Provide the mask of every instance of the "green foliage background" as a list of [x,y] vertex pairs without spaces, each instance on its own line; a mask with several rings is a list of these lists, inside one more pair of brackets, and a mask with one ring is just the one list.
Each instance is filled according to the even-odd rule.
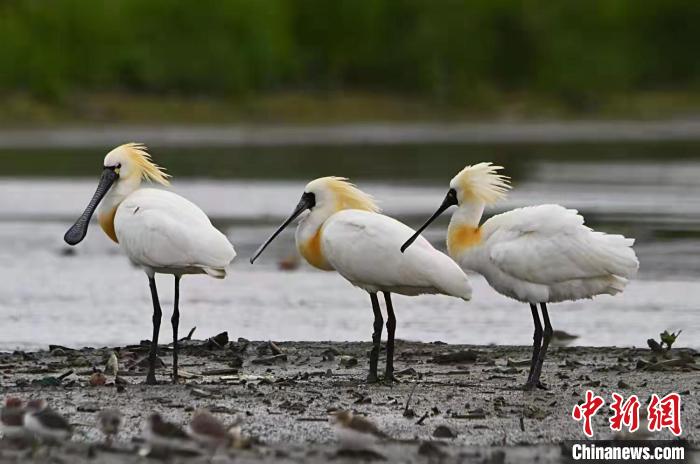
[[359,90],[414,95],[440,102],[478,102],[498,93],[527,92],[576,104],[587,99],[604,94],[667,89],[696,91],[700,82],[700,60],[697,52],[700,3],[696,0],[560,0],[545,2],[533,0],[194,0],[115,0],[107,1],[63,0],[0,0],[0,93],[24,92],[48,100],[76,91],[126,91],[134,93],[206,96],[242,96],[281,91],[320,91]]

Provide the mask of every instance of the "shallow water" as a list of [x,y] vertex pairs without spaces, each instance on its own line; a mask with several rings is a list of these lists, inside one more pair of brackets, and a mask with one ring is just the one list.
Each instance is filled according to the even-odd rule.
[[[602,296],[593,300],[553,305],[551,312],[554,327],[580,336],[578,345],[641,345],[665,329],[684,329],[678,345],[699,348],[700,252],[700,158],[684,156],[630,159],[623,156],[604,160],[567,156],[557,159],[537,156],[514,163],[514,193],[493,212],[529,204],[556,202],[580,210],[592,227],[637,238],[636,249],[642,264],[640,275],[621,296]],[[49,342],[71,346],[99,346],[134,343],[150,337],[150,296],[145,275],[131,266],[94,223],[85,241],[71,251],[62,242],[63,234],[93,193],[99,168],[95,177],[16,177],[0,179],[0,258],[4,264],[0,272],[0,349],[45,347]],[[249,255],[295,205],[305,182],[290,176],[259,173],[263,180],[176,178],[174,189],[201,206],[234,242],[239,255],[228,278],[222,282],[197,275],[182,280],[182,335],[195,325],[201,338],[227,329],[231,337],[284,340],[370,340],[372,314],[368,296],[333,273],[318,272],[305,265],[292,272],[277,270],[278,261],[295,255],[292,229],[280,237],[253,267],[247,263]],[[484,344],[531,344],[532,324],[528,307],[498,295],[479,276],[472,276],[475,297],[469,303],[443,296],[395,297],[399,337],[412,340]],[[415,227],[440,204],[454,170],[445,168],[445,179],[434,180],[432,174],[423,176],[415,172],[401,177],[359,176],[358,184],[380,200],[385,212]],[[169,319],[172,294],[171,277],[159,278],[164,314],[161,340],[170,341]],[[427,237],[442,249],[447,217],[428,232]],[[456,147],[449,147],[450,155],[438,154],[451,167]],[[61,164],[65,156],[44,154],[40,157]],[[392,154],[377,169],[388,173]]]

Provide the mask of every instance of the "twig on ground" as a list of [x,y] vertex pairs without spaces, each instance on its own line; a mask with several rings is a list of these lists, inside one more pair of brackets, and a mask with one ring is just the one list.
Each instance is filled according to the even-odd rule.
[[182,338],[178,341],[190,341],[197,327],[196,326],[192,328],[185,337]]
[[416,382],[410,392],[405,405],[404,411],[403,413],[404,417],[407,417],[410,404],[412,400],[413,395],[418,385]]

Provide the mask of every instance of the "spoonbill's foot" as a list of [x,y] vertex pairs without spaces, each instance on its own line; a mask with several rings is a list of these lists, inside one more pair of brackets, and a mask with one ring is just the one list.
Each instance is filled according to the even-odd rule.
[[385,376],[382,381],[385,385],[391,386],[394,383],[401,383],[401,381],[392,373],[385,375]]
[[523,386],[523,390],[528,391],[533,391],[537,389],[546,390],[548,390],[548,387],[540,381],[539,380],[535,381],[530,381],[530,380]]

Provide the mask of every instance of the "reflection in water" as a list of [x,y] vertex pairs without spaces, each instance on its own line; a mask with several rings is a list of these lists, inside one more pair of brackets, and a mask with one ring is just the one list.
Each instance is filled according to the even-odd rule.
[[[441,200],[451,176],[476,154],[460,157],[457,146],[432,158],[420,150],[408,162],[390,151],[376,167],[363,153],[356,159],[345,153],[342,164],[333,160],[334,154],[304,174],[308,159],[295,165],[294,154],[282,165],[269,161],[280,154],[261,156],[261,165],[303,180],[225,181],[175,179],[174,188],[201,206],[227,233],[240,252],[230,278],[222,282],[196,277],[184,279],[183,328],[197,325],[200,338],[226,328],[233,338],[370,340],[372,315],[367,312],[366,295],[334,274],[315,271],[304,265],[292,272],[278,271],[277,262],[294,252],[293,230],[283,235],[254,267],[247,263],[248,256],[296,202],[307,179],[319,174],[359,174],[361,187],[377,197],[386,211],[415,227]],[[553,162],[545,154],[525,162],[503,159],[485,152],[472,161],[488,159],[504,162],[513,180],[515,190],[499,210],[530,204],[557,202],[580,210],[594,228],[638,238],[636,247],[642,266],[640,276],[623,295],[558,305],[551,311],[555,327],[581,336],[576,343],[644,346],[645,340],[668,328],[685,330],[678,343],[697,347],[697,303],[700,293],[698,255],[700,248],[700,162],[689,158],[633,161],[581,162],[569,155]],[[150,305],[144,274],[134,269],[94,224],[82,246],[67,253],[61,237],[94,189],[95,178],[76,179],[0,179],[0,258],[4,264],[0,274],[0,348],[33,347],[54,343],[76,346],[133,343],[149,337]],[[399,338],[472,343],[529,344],[529,312],[490,289],[482,279],[474,276],[474,300],[469,303],[446,297],[397,298]],[[175,173],[210,162],[215,154],[181,160],[157,158]],[[443,248],[446,219],[427,235],[435,244]],[[82,153],[80,174],[99,173],[100,156],[91,167]],[[171,286],[170,278],[160,279],[165,309],[169,306]],[[78,160],[58,154],[53,165],[61,170]],[[244,168],[235,177],[252,177],[253,169]],[[382,172],[386,180],[362,180]],[[411,174],[402,175],[412,162]],[[247,165],[238,159],[236,167]]]

